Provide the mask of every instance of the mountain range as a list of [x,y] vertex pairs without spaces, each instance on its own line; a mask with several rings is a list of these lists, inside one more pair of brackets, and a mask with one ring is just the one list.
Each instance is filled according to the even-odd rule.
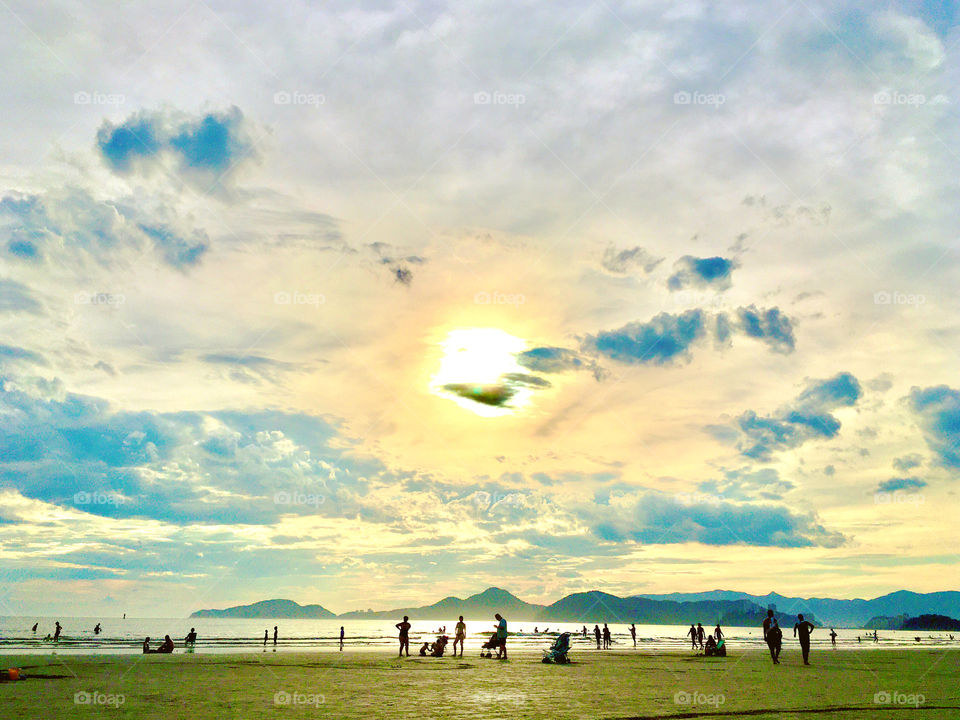
[[[496,611],[515,621],[541,622],[675,624],[701,622],[708,626],[717,623],[729,626],[758,625],[767,609],[747,599],[700,600],[687,602],[655,600],[635,596],[624,598],[598,591],[571,594],[550,605],[542,605],[525,602],[503,589],[492,587],[464,599],[451,596],[427,606],[397,608],[383,611],[353,611],[335,615],[319,605],[301,606],[291,600],[273,600],[219,610],[199,610],[190,617],[256,618],[381,619],[397,619],[405,615],[417,620],[451,621],[461,614],[468,619],[491,618]],[[792,623],[793,619],[781,614],[781,623]]]
[[908,591],[899,591],[869,600],[789,597],[772,592],[762,596],[733,591],[717,590],[707,592],[640,595],[621,597],[595,590],[568,595],[549,606],[525,602],[503,589],[492,587],[464,599],[451,596],[427,606],[397,608],[383,611],[351,611],[337,615],[319,605],[302,606],[290,600],[276,599],[218,610],[199,610],[190,617],[342,619],[392,619],[406,615],[418,620],[450,620],[462,615],[468,619],[487,618],[498,612],[513,620],[588,623],[608,622],[654,624],[720,623],[731,626],[750,626],[759,624],[768,607],[773,607],[782,624],[791,627],[798,612],[816,624],[844,627],[868,627],[873,618],[935,614],[960,617],[960,591],[947,591],[921,594]]

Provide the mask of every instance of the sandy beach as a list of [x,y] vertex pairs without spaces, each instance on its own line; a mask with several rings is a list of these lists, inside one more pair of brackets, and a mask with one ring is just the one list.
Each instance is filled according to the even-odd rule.
[[4,718],[266,718],[270,717],[401,718],[569,718],[722,717],[955,718],[960,716],[960,679],[956,650],[901,650],[825,651],[814,654],[811,667],[802,666],[798,652],[787,653],[776,668],[761,651],[732,652],[726,659],[624,650],[607,652],[576,652],[570,666],[543,665],[534,653],[515,654],[506,662],[477,658],[398,658],[382,653],[265,653],[218,655],[126,656],[5,656],[4,667],[19,666],[27,679],[0,685]]

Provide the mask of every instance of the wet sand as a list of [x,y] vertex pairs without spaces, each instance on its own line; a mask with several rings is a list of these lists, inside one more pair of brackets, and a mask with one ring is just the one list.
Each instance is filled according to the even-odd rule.
[[576,651],[569,666],[543,665],[535,653],[514,654],[507,662],[478,658],[476,651],[464,658],[397,658],[381,652],[307,653],[262,653],[222,655],[76,656],[3,656],[0,667],[20,666],[27,680],[0,683],[2,718],[190,718],[194,719],[300,717],[363,718],[544,718],[748,717],[753,718],[911,718],[929,720],[960,717],[960,650],[940,650],[825,650],[813,654],[811,667],[802,666],[798,651],[788,652],[775,668],[764,651],[733,652],[726,658],[634,651]]

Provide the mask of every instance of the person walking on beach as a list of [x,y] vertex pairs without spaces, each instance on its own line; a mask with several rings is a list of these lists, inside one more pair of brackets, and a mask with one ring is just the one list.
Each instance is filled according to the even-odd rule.
[[274,626],[273,640],[273,644],[275,648],[276,647],[278,638],[278,626]]
[[455,639],[453,645],[453,655],[456,656],[456,652],[457,644],[460,643],[460,657],[463,657],[465,637],[466,637],[466,627],[463,616],[459,616],[459,619],[455,627]]
[[724,636],[721,630],[719,623],[717,623],[713,635],[716,642],[719,643]]
[[805,620],[802,614],[798,614],[798,621],[794,626],[794,637],[797,637],[799,632],[799,640],[801,647],[804,665],[810,665],[809,661],[810,643],[810,636],[814,628],[813,624]]
[[630,631],[633,643],[633,646],[636,647],[636,631],[635,624],[631,624]]
[[876,643],[878,643],[878,635],[877,630],[874,630],[873,635],[873,641]]
[[692,648],[690,649],[697,649],[697,633],[695,625],[691,624],[690,628],[687,634],[691,638]]
[[399,630],[399,641],[400,645],[399,656],[402,657],[406,649],[406,654],[409,658],[409,631],[411,627],[408,616],[404,616],[402,621],[394,626]]
[[507,660],[507,651],[506,647],[508,631],[507,630],[507,621],[499,613],[495,614],[495,619],[498,621],[496,626],[497,630],[497,634],[498,650],[497,655],[498,659]]
[[55,630],[53,638],[53,642],[58,642],[62,629],[62,627],[58,620],[55,623]]
[[588,639],[588,630],[586,626],[584,625],[582,629],[583,637],[584,639]]
[[340,627],[339,645],[339,649],[342,653],[344,644],[345,631],[343,626]]
[[611,636],[611,632],[607,624],[605,622],[603,630],[603,645],[604,649],[608,649],[612,646]]
[[831,628],[830,635],[832,647],[836,647],[836,642],[837,634],[834,629],[835,628]]
[[697,641],[701,650],[704,649],[705,632],[702,624],[698,622],[696,629],[697,637]]
[[263,646],[266,647],[268,640],[268,631],[269,630],[265,629],[264,634]]
[[99,635],[101,631],[101,625],[98,621],[94,629],[94,633],[95,635]]
[[782,647],[782,633],[772,609],[768,609],[767,616],[763,622],[763,637],[767,644],[774,665],[775,664],[780,664],[779,657]]
[[39,623],[35,623],[32,628],[32,632],[36,633]]
[[594,633],[597,646],[597,649],[601,649],[601,632],[599,626],[595,625],[594,629]]

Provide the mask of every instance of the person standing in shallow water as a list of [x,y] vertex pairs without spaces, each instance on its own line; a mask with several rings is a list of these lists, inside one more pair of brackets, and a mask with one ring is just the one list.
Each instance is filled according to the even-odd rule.
[[611,640],[611,632],[607,624],[605,622],[603,629],[603,645],[604,649],[609,649],[612,643]]
[[691,642],[692,646],[691,649],[697,649],[697,633],[695,625],[691,624],[690,628],[686,634],[691,638]]
[[772,609],[768,609],[767,616],[763,622],[763,635],[764,639],[767,643],[773,664],[780,664],[779,657],[782,645],[782,634]]
[[339,645],[339,649],[342,653],[344,646],[345,630],[343,626],[340,627]]
[[404,616],[402,622],[396,624],[395,626],[399,631],[399,641],[400,645],[399,656],[403,656],[405,650],[406,650],[406,654],[409,658],[409,631],[411,627],[408,616]]
[[801,647],[804,665],[809,665],[810,639],[811,634],[814,628],[813,624],[805,620],[802,614],[798,614],[798,621],[794,626],[794,637],[799,636],[799,640]]
[[630,631],[633,643],[633,646],[636,647],[636,631],[635,624],[631,624]]
[[263,646],[266,647],[268,640],[268,629],[265,629],[264,633]]
[[597,646],[597,649],[601,649],[601,633],[599,625],[595,625],[594,630],[594,634]]
[[55,623],[55,632],[53,637],[53,641],[56,642],[58,641],[62,630],[62,627],[58,620]]
[[701,650],[704,649],[705,632],[702,624],[698,622],[696,627],[697,641],[699,646]]

